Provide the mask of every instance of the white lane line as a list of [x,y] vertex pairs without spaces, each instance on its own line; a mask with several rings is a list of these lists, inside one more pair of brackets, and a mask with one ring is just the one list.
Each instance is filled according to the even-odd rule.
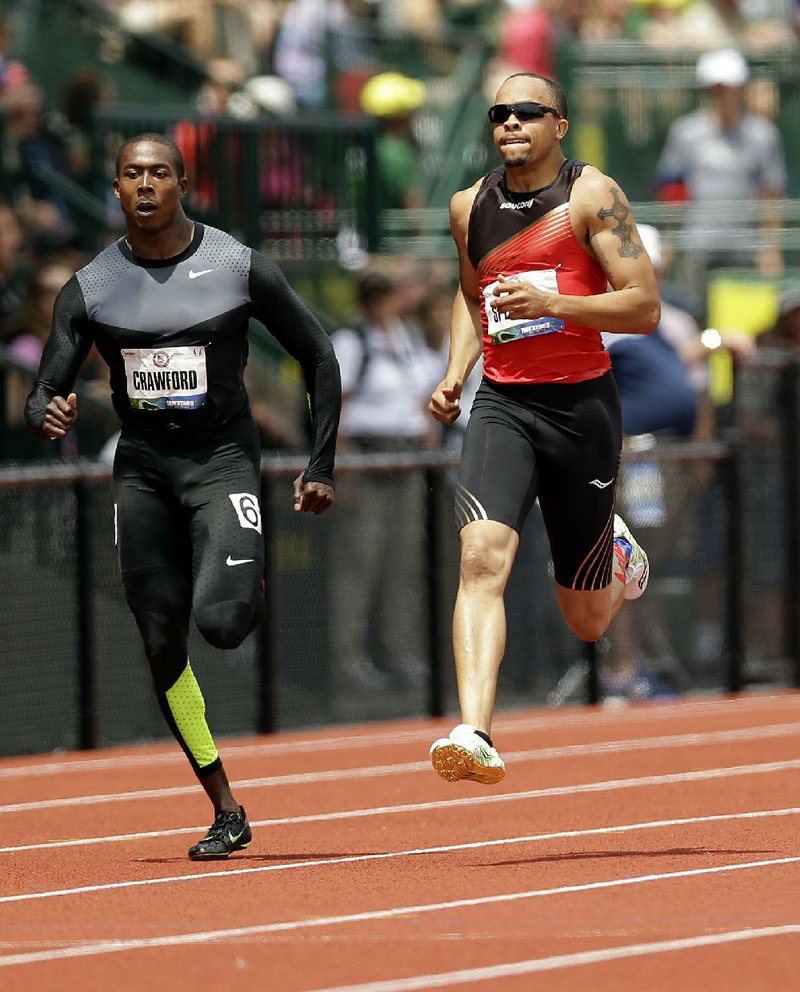
[[95,885],[28,893],[22,893],[0,897],[0,904],[22,902],[136,887],[153,884],[164,884],[212,878],[222,878],[233,875],[245,875],[338,865],[390,860],[496,847],[510,845],[544,842],[551,840],[614,834],[716,821],[798,815],[800,808],[793,808],[783,810],[710,815],[703,817],[641,822],[598,828],[547,833],[413,849],[283,863],[252,868],[226,868],[216,872],[206,872],[156,878],[104,883]]
[[755,928],[676,939],[626,945],[489,966],[389,980],[320,989],[314,992],[414,992],[451,986],[513,977],[541,972],[559,970],[607,962],[734,943],[744,941],[800,934],[800,924],[788,924],[782,926]]
[[[418,803],[362,808],[315,814],[307,814],[260,820],[250,820],[252,828],[265,828],[317,823],[428,811],[449,810],[456,806],[478,806],[485,804],[541,797],[541,790],[530,792],[514,793]],[[0,854],[14,854],[29,851],[92,846],[109,843],[130,842],[195,834],[205,830],[207,826],[203,824],[187,827],[50,841],[0,847]],[[790,807],[777,810],[735,814],[730,815],[737,817],[779,815],[793,815],[800,807]],[[701,817],[690,820],[663,821],[668,823],[703,822],[706,818]],[[619,779],[604,783],[597,783],[592,785],[605,785],[609,790],[615,787]],[[581,834],[558,834],[536,836],[577,836]],[[622,780],[627,783],[621,787],[631,787],[628,780]],[[653,781],[649,780],[646,784],[651,785]]]
[[[392,808],[396,812],[408,812],[424,809],[431,809],[536,798],[543,798],[617,789],[674,784],[684,782],[752,774],[764,774],[797,769],[800,765],[800,759],[790,760],[706,769],[689,772],[664,774],[554,787],[482,797],[476,800],[471,798],[436,801]],[[103,796],[77,797],[0,807],[0,813],[36,809],[45,809],[79,805],[95,805],[113,801],[126,801],[145,798],[159,798],[170,795],[196,793],[196,787],[177,787],[173,789],[151,790]],[[287,779],[294,780],[296,775],[270,778],[239,781],[232,784],[235,789],[272,787],[285,784]],[[379,774],[387,775],[420,770],[416,764],[384,766]],[[337,781],[362,775],[325,776]],[[429,765],[423,762],[422,769],[429,771]],[[380,769],[372,768],[369,773],[377,774]]]
[[[734,711],[743,716],[766,709],[788,710],[800,706],[800,696],[786,695],[727,698],[700,701],[689,699],[674,703],[661,703],[648,709],[646,715],[638,705],[627,709],[587,709],[576,712],[557,711],[552,715],[501,716],[495,722],[495,734],[523,733],[576,725],[618,726],[627,722],[651,722]],[[371,748],[387,743],[410,743],[429,740],[435,732],[429,727],[411,730],[373,732],[326,738],[239,745],[220,740],[226,759],[280,755],[284,754]],[[114,770],[151,766],[155,764],[183,764],[185,760],[183,753],[169,745],[169,751],[119,756],[76,759],[68,754],[58,761],[0,767],[0,778],[58,775],[76,772]]]
[[[535,749],[503,753],[508,763],[516,763],[647,750],[690,747],[796,736],[800,734],[800,722],[744,729],[675,735]],[[234,783],[238,789],[311,784],[405,774],[431,770],[430,762],[422,761],[299,773],[263,778],[240,780]],[[197,790],[195,784],[129,792],[48,799],[0,806],[0,814],[112,802],[119,802],[194,794]]]
[[[780,858],[634,876],[586,883],[441,902],[410,905],[343,915],[207,931],[137,939],[124,939],[80,944],[43,951],[0,956],[0,967],[159,947],[172,947],[218,940],[229,940],[314,929],[352,923],[369,922],[425,913],[447,912],[451,910],[481,907],[568,894],[582,893],[677,879],[682,879],[787,865],[800,862],[800,857]],[[140,884],[153,884],[143,880]]]

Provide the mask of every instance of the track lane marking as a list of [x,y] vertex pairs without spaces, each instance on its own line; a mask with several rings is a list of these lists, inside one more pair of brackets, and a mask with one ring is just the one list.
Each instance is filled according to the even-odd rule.
[[[490,796],[467,799],[363,808],[249,821],[254,829],[328,822],[436,810],[450,809],[455,805],[472,806],[490,802],[528,798],[526,792],[495,797]],[[12,854],[21,852],[97,845],[107,843],[127,842],[192,835],[207,829],[206,824],[155,831],[143,831],[125,834],[97,836],[0,847],[0,854]],[[786,807],[780,809],[742,812],[734,814],[712,814],[705,816],[664,821],[651,821],[655,824],[704,822],[718,819],[789,815],[800,813],[800,807]],[[582,836],[582,832],[567,831],[550,834],[531,835],[536,838]],[[601,832],[607,828],[597,828]]]
[[[464,806],[607,791],[622,789],[676,784],[686,782],[708,780],[752,774],[766,774],[800,768],[800,759],[789,759],[784,761],[737,766],[729,766],[679,773],[670,773],[546,788],[471,798],[460,798],[381,808],[399,812],[412,812],[425,809],[451,808]],[[25,810],[80,805],[96,805],[111,800],[133,800],[141,798],[160,798],[179,790],[148,790],[144,792],[104,796],[80,797],[76,799],[44,801],[40,804],[15,804]],[[233,788],[240,790],[247,787],[275,786],[285,784],[283,778],[233,782]],[[402,766],[388,766],[387,774],[407,769]],[[0,812],[11,812],[16,810],[7,807],[0,807]],[[181,791],[196,793],[196,787]],[[426,762],[424,769],[430,769]],[[337,814],[327,814],[333,818]]]
[[30,893],[22,893],[0,897],[0,904],[16,903],[67,896],[138,887],[154,884],[165,884],[213,878],[219,879],[234,875],[246,875],[348,864],[398,859],[538,842],[547,840],[605,835],[723,820],[756,819],[774,815],[800,815],[800,806],[782,810],[757,813],[715,814],[705,817],[641,822],[598,828],[537,834],[394,851],[309,860],[248,868],[226,868],[216,872],[207,872],[115,882]]
[[[508,764],[582,756],[595,756],[632,751],[690,747],[786,737],[800,735],[800,722],[728,731],[713,731],[703,734],[694,733],[575,745],[510,752],[503,752]],[[239,789],[311,784],[411,773],[431,770],[430,761],[421,761],[312,772],[304,772],[262,778],[238,780],[233,784]],[[0,814],[84,805],[195,794],[198,788],[194,785],[39,800],[0,806]]]
[[[20,965],[144,949],[181,946],[217,940],[228,940],[315,929],[351,923],[369,922],[406,916],[502,904],[561,895],[598,891],[643,884],[788,865],[800,862],[800,857],[780,858],[626,877],[601,881],[434,903],[424,903],[307,920],[290,921],[147,938],[101,941],[56,948],[51,950],[0,956],[0,967]],[[153,884],[143,880],[139,884]]]
[[788,924],[780,926],[756,928],[668,940],[626,945],[489,966],[389,980],[334,987],[328,986],[313,992],[414,992],[451,986],[557,970],[660,954],[752,940],[800,934],[800,924]]
[[[630,722],[665,720],[722,713],[736,707],[743,715],[773,708],[787,709],[800,707],[800,697],[788,692],[786,696],[765,696],[697,701],[683,700],[677,703],[663,703],[648,710],[646,714],[636,706],[623,710],[611,708],[550,716],[522,717],[502,716],[495,721],[495,732],[514,734],[577,725],[605,726]],[[359,735],[246,745],[226,744],[221,737],[227,759],[320,751],[359,750],[391,741],[406,743],[428,740],[438,732],[435,727],[417,730],[389,731]],[[115,770],[123,768],[148,767],[154,764],[182,764],[186,759],[180,751],[171,748],[168,752],[114,757],[70,759],[47,763],[0,767],[0,778],[54,775],[74,772]]]

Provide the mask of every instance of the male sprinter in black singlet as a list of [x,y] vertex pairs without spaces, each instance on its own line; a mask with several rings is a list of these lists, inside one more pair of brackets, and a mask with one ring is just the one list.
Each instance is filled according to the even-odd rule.
[[592,166],[565,160],[559,145],[568,128],[566,98],[559,83],[534,74],[515,74],[503,82],[489,115],[503,165],[451,200],[451,228],[459,255],[460,288],[454,304],[447,375],[434,392],[429,410],[446,425],[457,419],[462,386],[482,351],[485,371],[466,430],[456,500],[461,544],[461,569],[453,629],[462,723],[431,747],[432,765],[445,780],[471,779],[488,785],[502,779],[506,768],[490,737],[498,673],[505,648],[504,591],[525,518],[538,496],[551,550],[559,605],[569,627],[581,640],[594,641],[605,631],[624,600],[641,596],[648,578],[648,561],[613,508],[622,437],[619,400],[599,331],[651,333],[659,323],[660,307],[656,278],[633,221],[627,199],[617,184]]
[[123,423],[114,464],[116,538],[126,598],[140,630],[159,703],[169,725],[214,806],[215,820],[207,835],[188,851],[191,859],[219,859],[251,844],[251,830],[244,811],[233,795],[206,721],[204,699],[186,655],[190,613],[206,640],[218,648],[235,648],[260,624],[265,611],[263,579],[264,557],[259,499],[260,443],[243,383],[249,318],[257,317],[301,366],[310,398],[314,434],[308,469],[294,481],[294,509],[320,514],[332,506],[335,441],[341,405],[340,371],[327,335],[290,288],[276,264],[219,230],[191,222],[181,207],[188,185],[181,152],[169,137],[145,133],[125,143],[119,151],[113,187],[127,222],[128,235],[104,250],[66,284],[56,302],[52,329],[25,412],[29,427],[47,438],[64,438],[77,417],[76,395],[71,391],[79,367],[93,342],[109,365],[113,404]]

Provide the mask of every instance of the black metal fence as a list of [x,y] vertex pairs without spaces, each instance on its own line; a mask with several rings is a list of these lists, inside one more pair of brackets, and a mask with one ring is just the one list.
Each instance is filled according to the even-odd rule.
[[[248,244],[266,248],[277,260],[337,260],[350,244],[351,250],[376,250],[380,184],[378,179],[375,146],[379,127],[373,118],[317,113],[252,120],[202,115],[182,107],[164,108],[133,104],[97,109],[93,119],[93,161],[96,169],[93,191],[99,200],[107,197],[114,171],[114,158],[121,142],[139,133],[155,131],[172,135],[183,151],[192,180],[189,207],[193,216],[230,231]],[[111,204],[110,215],[118,217],[117,204]]]
[[[449,627],[458,573],[458,546],[452,517],[453,453],[342,456],[336,508],[312,520],[291,510],[291,480],[302,465],[297,459],[266,458],[262,471],[269,613],[265,626],[235,651],[216,651],[193,632],[189,652],[206,695],[211,725],[220,736],[343,722],[453,712],[457,706]],[[797,529],[796,489],[781,488],[782,507],[760,505],[770,488],[752,486],[765,468],[742,440],[710,445],[663,445],[626,455],[619,490],[620,509],[649,552],[653,572],[647,596],[626,606],[605,637],[590,649],[570,635],[558,613],[542,520],[535,509],[523,530],[520,552],[507,589],[508,648],[500,679],[498,706],[553,705],[610,697],[640,699],[798,682],[796,608],[771,625],[765,609],[784,610],[797,591],[796,554],[773,555]],[[138,632],[124,602],[113,541],[113,501],[108,470],[83,463],[0,471],[0,560],[5,578],[0,614],[3,632],[3,692],[0,698],[0,754],[97,746],[165,736],[165,728],[151,692]],[[779,462],[787,453],[782,441],[773,452]]]
[[52,442],[36,436],[27,428],[23,417],[24,404],[35,382],[36,371],[27,364],[12,357],[4,346],[0,343],[0,463],[42,461],[72,456],[95,457],[101,450],[106,440],[118,430],[119,423],[108,396],[96,391],[88,381],[79,379],[75,386],[81,412],[74,431],[64,442]]

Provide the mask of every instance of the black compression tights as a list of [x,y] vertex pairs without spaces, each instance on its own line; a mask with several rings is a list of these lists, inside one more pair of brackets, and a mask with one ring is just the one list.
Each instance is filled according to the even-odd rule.
[[[187,646],[190,609],[188,584],[183,580],[169,579],[164,569],[126,581],[129,602],[141,634],[158,702],[167,723],[199,778],[211,774],[220,767],[217,751],[206,722],[203,696],[187,658]],[[263,597],[259,597],[259,602],[254,606],[234,602],[205,606],[202,615],[202,631],[208,641],[220,648],[236,647],[260,621],[264,611]]]

